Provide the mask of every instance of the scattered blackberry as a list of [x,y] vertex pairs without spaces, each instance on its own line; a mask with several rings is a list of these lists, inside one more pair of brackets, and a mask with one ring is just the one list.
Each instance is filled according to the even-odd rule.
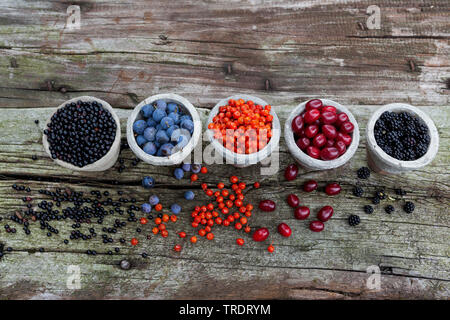
[[374,132],[375,138],[377,143],[385,153],[399,160],[406,161],[410,161],[415,160],[421,157],[427,152],[431,139],[428,131],[428,127],[419,119],[406,112],[394,113],[396,112],[384,112],[377,121],[375,125]]
[[378,199],[382,200],[386,199],[386,193],[384,191],[380,190],[376,192],[375,197],[380,198]]
[[367,214],[372,214],[374,210],[372,206],[368,205],[365,205],[364,208],[364,212]]
[[349,225],[351,226],[355,226],[359,224],[360,222],[360,217],[357,215],[350,215],[348,219]]
[[388,205],[385,207],[385,212],[388,214],[392,214],[390,213],[394,212],[395,209],[394,208],[392,205]]
[[353,190],[353,195],[357,197],[361,197],[363,195],[364,191],[361,187],[357,186],[355,186]]
[[404,196],[406,195],[406,191],[400,188],[396,189],[394,189],[395,193],[400,196]]
[[369,168],[365,167],[362,167],[357,170],[357,174],[358,178],[362,179],[366,179],[370,177],[370,172]]
[[406,213],[412,213],[414,211],[415,207],[414,203],[413,203],[409,201],[407,201],[404,206],[403,208]]
[[372,198],[372,202],[374,205],[378,205],[380,202],[380,198],[379,198],[376,196]]

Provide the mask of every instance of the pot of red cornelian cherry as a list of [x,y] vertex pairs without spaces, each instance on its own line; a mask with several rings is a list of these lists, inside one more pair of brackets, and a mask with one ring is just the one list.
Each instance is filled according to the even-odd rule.
[[285,124],[284,132],[286,143],[290,152],[297,162],[307,169],[316,170],[323,170],[336,168],[341,166],[348,162],[356,152],[359,142],[360,137],[358,124],[350,111],[345,107],[334,101],[327,99],[312,99],[298,105],[290,114]]
[[279,119],[271,106],[265,101],[257,97],[243,94],[239,94],[220,100],[211,111],[208,118],[208,128],[207,132],[208,138],[217,153],[221,155],[225,159],[227,164],[231,164],[237,167],[246,167],[257,163],[263,161],[271,155],[274,150],[278,147],[281,131]]

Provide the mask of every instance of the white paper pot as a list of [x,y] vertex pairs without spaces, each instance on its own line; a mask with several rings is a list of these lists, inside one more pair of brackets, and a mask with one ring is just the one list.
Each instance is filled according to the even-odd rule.
[[[121,132],[120,125],[120,121],[110,104],[100,99],[94,97],[88,96],[81,96],[66,101],[56,108],[57,110],[63,107],[67,104],[74,102],[80,101],[87,102],[91,102],[95,101],[101,104],[104,109],[108,110],[111,114],[113,118],[116,123],[116,134],[115,139],[109,151],[102,158],[91,164],[87,165],[83,167],[78,167],[71,164],[67,162],[57,159],[52,160],[61,166],[72,170],[93,172],[104,171],[112,167],[116,162],[118,158],[120,152]],[[51,153],[49,149],[49,144],[47,140],[47,137],[44,133],[43,138],[43,143],[44,149],[51,158]],[[47,124],[51,122],[52,115],[48,119],[46,123],[45,128],[47,128]]]
[[[272,136],[268,144],[260,151],[250,154],[238,154],[224,147],[219,141],[215,139],[213,130],[207,129],[206,133],[209,141],[213,146],[215,150],[225,158],[227,164],[231,164],[237,167],[246,167],[260,162],[270,156],[277,147],[279,143],[281,132],[280,123],[278,117],[273,108],[272,107],[270,113],[273,117],[272,126]],[[213,119],[217,114],[221,106],[228,105],[228,101],[231,99],[237,100],[242,99],[246,101],[251,100],[256,104],[264,106],[269,104],[266,101],[254,96],[243,94],[237,94],[230,97],[220,100],[210,112],[208,119],[208,124],[213,122]]]
[[[149,97],[144,100],[136,106],[128,118],[127,125],[127,138],[128,144],[135,155],[143,161],[150,164],[160,166],[168,166],[180,164],[184,159],[188,157],[199,141],[202,128],[202,124],[198,113],[194,106],[185,98],[179,95],[171,93],[167,93],[165,94],[160,94]],[[152,104],[158,99],[162,99],[168,102],[173,102],[178,104],[183,110],[183,111],[191,116],[194,124],[194,128],[192,136],[187,145],[181,150],[168,156],[153,156],[146,153],[143,150],[137,143],[134,135],[133,126],[134,122],[143,118],[140,111],[143,106],[147,104]]]
[[[407,104],[399,103],[393,103],[382,107],[375,111],[369,120],[366,131],[368,160],[369,165],[375,172],[396,174],[421,168],[427,165],[433,160],[437,153],[439,145],[439,136],[435,125],[429,116],[417,108]],[[419,159],[412,161],[402,161],[392,157],[387,154],[377,145],[374,134],[374,126],[379,117],[386,111],[395,112],[400,112],[405,111],[422,120],[428,128],[431,140],[427,153]]]
[[354,130],[351,135],[352,137],[352,141],[345,153],[336,159],[327,161],[319,159],[314,159],[304,152],[297,146],[292,129],[292,122],[294,118],[302,113],[305,109],[306,104],[308,101],[303,102],[296,107],[290,114],[285,123],[284,132],[286,143],[291,154],[298,163],[304,167],[313,170],[324,170],[336,168],[341,166],[348,162],[353,156],[358,148],[360,136],[358,123],[351,112],[347,108],[336,102],[328,99],[320,99],[324,105],[334,106],[339,112],[345,112],[348,116],[350,121],[354,126]]

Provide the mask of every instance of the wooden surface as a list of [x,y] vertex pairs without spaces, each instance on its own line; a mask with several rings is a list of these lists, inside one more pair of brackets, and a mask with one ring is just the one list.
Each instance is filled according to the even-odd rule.
[[[350,299],[375,298],[448,299],[450,290],[450,219],[449,88],[450,84],[449,37],[450,2],[446,1],[254,1],[243,2],[207,1],[41,1],[2,0],[0,6],[0,191],[0,242],[15,249],[0,259],[0,299],[61,298],[324,298]],[[384,213],[383,202],[372,215],[364,214],[361,207],[371,201],[353,197],[351,190],[356,181],[356,169],[366,164],[365,138],[348,166],[327,172],[302,172],[297,181],[285,182],[281,170],[293,161],[281,139],[280,171],[275,176],[260,176],[258,165],[244,170],[222,165],[210,166],[206,181],[213,184],[235,174],[250,182],[261,180],[262,189],[247,191],[247,197],[255,204],[268,195],[277,201],[278,211],[271,213],[253,212],[251,227],[268,226],[272,232],[276,253],[265,252],[267,245],[250,241],[243,247],[235,246],[236,232],[230,229],[217,231],[215,241],[201,241],[195,246],[187,243],[180,254],[171,249],[178,241],[173,232],[183,230],[190,232],[188,213],[193,206],[207,200],[197,191],[197,199],[190,203],[179,201],[183,191],[191,188],[188,179],[179,182],[172,178],[172,168],[158,168],[142,163],[133,168],[130,163],[134,157],[129,149],[122,153],[127,169],[120,175],[115,168],[104,173],[94,174],[72,172],[57,166],[45,155],[41,145],[41,129],[33,120],[44,121],[55,107],[67,99],[81,95],[92,95],[107,101],[118,110],[124,128],[129,110],[145,97],[162,92],[173,92],[183,95],[199,108],[203,119],[219,99],[239,92],[259,96],[274,105],[283,124],[291,108],[312,97],[330,98],[350,107],[363,132],[369,116],[378,106],[393,102],[405,102],[418,106],[433,118],[440,133],[440,151],[432,164],[422,170],[399,176],[374,175],[361,183],[368,195],[383,186],[393,196],[393,188],[401,186],[410,192],[405,198],[416,202],[416,210],[410,216],[400,210],[404,200],[392,201],[397,211],[391,215]],[[4,229],[5,219],[23,206],[22,195],[12,192],[12,183],[29,185],[34,203],[41,198],[37,190],[68,186],[76,190],[108,190],[117,198],[118,189],[142,202],[152,193],[139,186],[142,175],[152,175],[158,183],[155,190],[168,206],[175,198],[184,208],[179,222],[170,225],[171,237],[146,239],[150,226],[140,236],[141,246],[111,244],[121,248],[120,255],[107,256],[100,238],[90,242],[74,241],[67,247],[61,242],[72,229],[70,223],[57,222],[60,234],[49,239],[37,224],[31,226],[32,234],[27,237],[18,225],[16,234],[7,234]],[[304,204],[310,206],[313,216],[322,205],[332,204],[335,214],[322,233],[312,233],[307,228],[309,221],[296,221],[285,201],[286,194],[296,192]],[[323,184],[330,181],[339,181],[345,190],[339,197],[330,198],[319,192],[305,195],[300,186],[310,177]],[[78,3],[81,8],[81,29],[71,31],[64,28],[67,6]],[[374,4],[381,8],[381,30],[365,29],[366,7]],[[366,268],[372,265],[378,265],[382,271],[380,292],[368,290]],[[73,290],[66,287],[68,265],[78,265],[81,271],[81,289]],[[293,236],[285,239],[276,234],[275,228],[283,220],[293,228]],[[135,236],[136,225],[130,223],[113,238]],[[345,221],[350,213],[360,214],[362,223],[355,229]],[[125,272],[117,266],[121,259],[129,260],[133,267]],[[102,253],[94,257],[85,255],[86,248]],[[146,260],[139,255],[145,251],[150,255]],[[107,218],[110,226],[115,216]],[[39,160],[30,160],[35,153]]]

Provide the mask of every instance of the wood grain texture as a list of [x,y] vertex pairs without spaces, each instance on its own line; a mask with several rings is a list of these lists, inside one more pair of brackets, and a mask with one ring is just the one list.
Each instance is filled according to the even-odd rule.
[[[235,245],[236,232],[229,229],[217,230],[214,242],[201,241],[196,247],[182,240],[185,247],[180,255],[170,250],[178,241],[174,233],[181,230],[191,232],[189,213],[193,207],[207,200],[196,187],[197,198],[192,203],[180,200],[184,191],[192,188],[188,180],[177,181],[172,176],[173,168],[152,166],[141,163],[135,167],[129,165],[133,156],[129,149],[122,152],[127,168],[125,173],[119,174],[115,168],[100,174],[73,172],[57,166],[44,154],[40,143],[41,129],[34,124],[34,119],[46,119],[53,109],[11,109],[0,118],[0,127],[20,127],[14,120],[20,115],[21,128],[0,138],[0,186],[1,216],[5,218],[23,207],[22,194],[11,193],[11,183],[31,185],[34,202],[42,198],[36,191],[41,188],[52,190],[63,186],[87,192],[93,189],[107,190],[117,199],[116,189],[124,190],[126,196],[135,196],[140,204],[153,192],[159,194],[166,208],[174,201],[181,202],[184,212],[177,223],[168,225],[171,235],[166,241],[159,237],[146,240],[152,226],[145,227],[138,237],[142,244],[138,248],[116,243],[122,236],[128,239],[136,235],[136,224],[130,224],[114,236],[116,242],[105,247],[99,238],[90,242],[72,241],[69,247],[61,243],[71,231],[71,223],[55,222],[61,233],[49,239],[36,225],[32,225],[32,236],[26,237],[18,225],[18,233],[11,235],[0,229],[0,238],[15,249],[0,261],[0,296],[4,298],[252,298],[339,298],[448,298],[450,277],[449,226],[450,187],[448,183],[449,155],[448,111],[443,115],[440,107],[421,107],[435,119],[441,138],[440,150],[434,162],[424,170],[398,176],[383,176],[375,174],[368,180],[360,183],[366,191],[367,198],[360,199],[353,196],[351,190],[356,181],[355,170],[366,162],[364,139],[351,163],[342,168],[326,172],[309,172],[302,170],[298,180],[288,182],[283,179],[283,168],[292,161],[282,139],[280,146],[281,169],[275,176],[260,176],[258,165],[243,170],[221,165],[209,166],[210,173],[204,180],[211,184],[226,180],[233,173],[250,182],[261,180],[262,188],[248,190],[246,199],[255,204],[269,195],[279,204],[276,213],[264,213],[256,210],[250,221],[251,227],[269,226],[277,252],[272,255],[265,251],[267,244],[253,243],[246,234],[247,245],[241,249]],[[308,230],[308,221],[296,221],[285,201],[286,194],[298,193],[303,204],[310,206],[313,215],[325,204],[332,204],[336,213],[323,232],[315,234]],[[370,217],[362,212],[362,206],[371,202],[368,198],[378,187],[385,187],[392,196],[394,187],[404,186],[409,191],[406,199],[415,201],[417,209],[410,216],[400,210],[404,200],[383,202]],[[308,194],[301,191],[303,182],[312,177],[323,186],[326,182],[339,181],[345,190],[336,200],[318,192]],[[366,267],[377,264],[382,270],[382,290],[377,293],[366,289],[365,282],[368,276]],[[79,265],[82,272],[82,290],[70,290],[66,288],[68,265]],[[349,106],[364,132],[368,116],[377,106]],[[276,225],[283,220],[293,227],[293,236],[287,240],[276,234]],[[139,186],[141,177],[147,174],[154,176],[158,183],[154,190],[148,191]],[[350,213],[359,213],[363,221],[357,229],[349,227],[346,220]],[[274,106],[283,123],[293,106]],[[128,271],[119,270],[118,263],[124,258],[129,259],[134,267]],[[383,204],[392,203],[397,211],[391,215],[384,214]],[[116,246],[121,247],[121,253],[112,257],[104,253]],[[84,254],[87,249],[97,250],[100,254],[94,258]],[[128,110],[118,110],[124,127]],[[116,216],[110,216],[105,221],[104,226],[111,226]],[[101,235],[101,228],[95,224],[83,226],[81,231],[93,226]],[[151,255],[147,260],[139,256],[144,251]],[[40,155],[37,161],[30,160],[33,154]],[[204,120],[207,110],[199,109]],[[46,248],[44,253],[36,252],[39,247]],[[119,186],[112,184],[117,179]]]
[[[379,299],[383,298],[448,299],[450,295],[450,223],[449,78],[450,3],[446,0],[404,1],[270,1],[260,0],[238,1],[67,1],[47,0],[28,1],[4,0],[0,3],[0,215],[0,242],[15,249],[0,259],[0,299],[148,298],[212,298]],[[192,187],[186,178],[180,182],[172,177],[173,168],[145,165],[131,166],[133,155],[129,149],[122,153],[127,169],[120,175],[115,168],[99,174],[73,172],[57,166],[46,156],[41,145],[41,128],[33,122],[38,118],[43,124],[55,106],[72,97],[89,94],[105,100],[118,110],[123,130],[129,110],[148,95],[171,91],[183,95],[197,107],[203,119],[218,100],[236,93],[254,94],[274,105],[282,124],[295,104],[313,97],[329,98],[348,106],[357,119],[363,135],[369,115],[380,105],[393,102],[404,102],[419,106],[435,120],[441,140],[438,154],[432,164],[421,170],[398,176],[373,175],[368,181],[359,182],[370,196],[378,187],[386,187],[390,194],[400,185],[410,192],[405,198],[416,203],[415,213],[409,215],[400,210],[404,200],[388,200],[397,208],[393,215],[386,215],[381,204],[372,216],[362,213],[362,206],[371,201],[353,197],[351,190],[356,181],[355,170],[366,163],[365,138],[350,163],[339,169],[323,172],[302,171],[297,181],[285,182],[281,170],[292,161],[282,138],[280,142],[280,170],[274,176],[260,176],[259,166],[242,169],[221,165],[210,166],[205,181],[214,184],[235,174],[250,182],[261,180],[262,189],[249,189],[246,196],[255,204],[268,196],[276,200],[279,208],[275,213],[255,212],[250,221],[252,227],[267,226],[271,228],[276,251],[272,256],[265,250],[267,245],[250,241],[242,248],[235,245],[236,231],[219,230],[213,242],[201,241],[194,246],[186,242],[181,255],[172,251],[177,230],[191,231],[188,215],[192,207],[206,200],[196,187],[196,201],[189,203],[180,200],[183,192]],[[99,238],[91,242],[74,241],[67,247],[62,242],[71,230],[70,224],[59,222],[60,234],[49,239],[36,225],[31,225],[32,235],[27,238],[19,225],[17,234],[5,234],[6,217],[23,207],[22,194],[12,193],[12,183],[29,184],[35,202],[41,198],[37,190],[68,186],[75,190],[108,190],[116,200],[118,188],[143,203],[150,193],[139,186],[142,175],[153,175],[158,183],[153,191],[158,193],[167,207],[174,201],[182,202],[183,212],[178,223],[169,225],[170,237],[166,240],[156,237],[146,241],[150,226],[140,236],[141,246],[119,245],[121,253],[112,257],[105,254],[106,249]],[[303,204],[311,206],[313,216],[324,204],[332,204],[336,213],[323,232],[316,234],[308,231],[308,221],[296,221],[284,200],[291,191],[299,194]],[[301,191],[302,183],[311,177],[321,182],[339,181],[345,189],[338,199],[331,199],[320,192],[307,194]],[[382,17],[381,30],[368,30],[364,27],[367,17],[366,8],[372,4],[380,5]],[[381,269],[381,291],[369,291],[366,286],[366,267],[377,264]],[[77,3],[81,9],[81,29],[66,29],[66,8]],[[79,265],[82,273],[80,290],[69,290],[66,285],[68,265]],[[276,234],[275,229],[280,221],[287,221],[293,229],[293,237],[285,239]],[[349,227],[345,218],[356,211],[363,221],[357,228]],[[129,224],[115,237],[136,235],[136,225]],[[125,258],[133,263],[130,271],[121,270],[117,263]],[[85,255],[87,249],[96,249],[100,254],[95,257]],[[109,227],[116,216],[110,216],[105,222]],[[148,260],[140,257],[144,250],[149,254]],[[30,160],[35,153],[39,160]]]

